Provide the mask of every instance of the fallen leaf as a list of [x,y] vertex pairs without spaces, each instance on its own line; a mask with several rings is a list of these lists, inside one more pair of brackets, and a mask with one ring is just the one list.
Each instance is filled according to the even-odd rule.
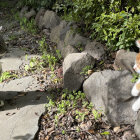
[[120,126],[116,127],[114,127],[113,130],[116,134],[117,133],[121,132]]

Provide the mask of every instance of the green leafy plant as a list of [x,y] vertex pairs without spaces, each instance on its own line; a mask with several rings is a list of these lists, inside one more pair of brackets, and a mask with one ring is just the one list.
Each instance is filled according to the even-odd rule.
[[47,46],[46,39],[47,38],[43,37],[42,38],[39,42],[39,49],[42,54],[45,54],[47,51]]
[[98,110],[93,109],[92,112],[95,120],[99,120],[97,119],[101,118],[101,112],[97,111]]
[[62,58],[60,51],[61,50],[57,50],[56,48],[56,54],[59,60],[63,59]]
[[135,73],[132,75],[133,77],[131,80],[132,83],[138,82],[137,81],[140,77],[140,75],[138,73]]
[[126,49],[128,50],[135,45],[134,44],[134,43],[136,39],[140,36],[140,14],[139,16],[140,8],[140,4],[139,0],[134,1],[132,0],[126,0],[125,2],[122,0],[110,0],[112,1],[104,0],[75,0],[70,2],[70,0],[66,0],[65,2],[60,0],[60,3],[58,0],[57,3],[56,10],[59,11],[59,10],[64,12],[64,17],[66,20],[75,21],[78,23],[80,31],[81,31],[87,34],[92,38],[90,39],[95,39],[105,43],[108,48],[112,50]]
[[15,74],[11,74],[10,72],[3,72],[0,77],[0,82],[2,82],[10,78],[17,78],[19,77]]
[[49,99],[49,102],[46,104],[45,105],[46,108],[50,110],[51,108],[55,106],[55,103],[51,100],[53,99]]
[[34,8],[38,9],[42,7],[47,8],[52,8],[52,7],[56,0],[39,0],[41,1],[33,0],[21,0],[23,1],[19,1],[18,4],[19,7],[27,5],[28,6],[30,6]]
[[64,130],[62,130],[62,134],[65,135],[66,131]]
[[2,8],[6,8],[10,6],[9,2],[7,1],[1,1],[0,4],[1,9]]
[[[32,72],[36,70],[43,69],[43,64],[42,60],[38,59],[40,58],[34,57],[32,59],[31,57],[29,64],[26,64],[24,68],[25,68],[25,71],[32,71]],[[25,59],[28,59],[26,54]]]
[[11,40],[16,40],[17,39],[16,35],[10,35],[9,38]]
[[78,110],[76,110],[75,114],[76,112],[76,117],[75,118],[79,121],[84,121],[85,120],[85,116],[89,113],[87,112],[82,112]]
[[110,133],[111,132],[105,131],[99,134],[103,135],[110,135]]
[[85,66],[82,70],[83,71],[79,73],[81,74],[88,75],[88,70],[92,70],[93,69],[93,65],[89,65]]
[[20,22],[21,29],[26,30],[31,33],[34,34],[38,33],[37,32],[37,27],[35,23],[35,20],[33,19],[29,20],[24,17],[23,18],[19,18],[18,15],[18,14],[14,17],[16,17],[16,20],[17,18]]
[[140,35],[140,29],[139,31],[140,25],[140,15],[135,14],[135,15],[126,11],[122,11],[120,12],[114,13],[112,12],[108,14],[104,13],[100,14],[102,15],[100,16],[95,19],[96,21],[97,22],[93,23],[92,29],[95,31],[91,34],[92,39],[96,37],[99,40],[106,42],[107,46],[111,49],[113,50],[124,49],[128,49],[132,46],[133,46],[135,41]]
[[47,62],[48,64],[50,69],[53,71],[56,63],[57,61],[56,57],[50,54],[44,54],[43,53],[42,58],[46,64]]
[[[56,125],[60,125],[59,122],[60,116],[64,116],[67,115],[67,111],[72,110],[75,121],[82,122],[84,122],[86,119],[89,113],[90,112],[93,117],[94,117],[96,121],[97,120],[101,117],[101,111],[94,110],[93,107],[92,103],[88,102],[86,98],[84,93],[80,91],[76,92],[76,91],[71,92],[66,89],[65,88],[62,92],[61,99],[56,102],[52,101],[52,99],[50,99],[49,103],[46,104],[46,108],[49,112],[54,109],[56,110],[55,113],[55,118],[54,116],[55,123]],[[80,104],[82,104],[82,110]]]

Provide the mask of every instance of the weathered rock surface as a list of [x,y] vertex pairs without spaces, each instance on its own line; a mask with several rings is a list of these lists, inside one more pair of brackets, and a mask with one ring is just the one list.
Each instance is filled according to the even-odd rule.
[[60,19],[56,14],[55,12],[47,10],[44,15],[43,20],[43,28],[47,28],[51,29],[57,26],[58,24],[59,26],[60,20]]
[[[63,30],[61,30],[61,26],[58,27],[57,25],[56,30],[57,30],[56,32],[56,37],[55,34],[52,38],[53,41],[55,42],[59,42],[57,46],[58,50],[60,50],[63,57],[66,57],[68,54],[73,53],[77,53],[78,51],[78,49],[84,49],[84,47],[89,40],[87,38],[83,37],[78,34],[74,33],[70,28],[70,31],[68,26],[65,26],[67,27]],[[50,33],[52,34],[52,37],[55,32],[54,31]]]
[[140,111],[138,114],[138,117],[135,124],[134,128],[135,132],[139,139],[140,139]]
[[101,43],[94,41],[93,42],[89,42],[86,46],[84,52],[87,52],[88,53],[93,57],[98,60],[100,60],[105,53],[104,49],[104,45],[101,44]]
[[36,11],[33,9],[32,8],[29,12],[25,13],[25,16],[24,14],[25,18],[30,19],[30,18],[35,16],[36,15]]
[[61,41],[63,41],[65,37],[68,30],[70,30],[70,23],[69,25],[66,21],[62,20],[64,21],[61,21],[59,25],[52,29],[50,36],[51,41],[57,43],[57,44]]
[[68,55],[72,53],[78,53],[77,49],[73,46],[71,45],[69,45],[65,46],[65,43],[62,41],[61,40],[57,46],[58,50],[60,50],[62,57],[64,58]]
[[[13,105],[9,104],[6,101],[5,103],[4,110],[0,110],[0,130],[1,128],[0,135],[0,139],[3,140],[13,140],[17,139],[28,140],[32,140],[34,137],[38,129],[38,122],[39,118],[41,115],[45,110],[44,105],[47,101],[46,100],[46,95],[45,93],[37,92],[30,92],[25,95],[20,96],[15,99],[13,99],[14,103]],[[47,96],[49,96],[48,94]]]
[[82,72],[83,68],[89,65],[94,65],[95,61],[94,58],[89,55],[90,54],[84,53],[73,53],[71,54],[70,54],[64,59],[63,66],[64,83],[64,88],[66,88],[71,91],[75,90],[79,90],[81,87],[84,80],[85,80],[85,76],[83,74],[79,74]]
[[7,83],[0,83],[0,99],[9,99],[15,96],[16,94],[17,96],[17,92],[24,92],[31,91],[35,91],[40,89],[40,86],[38,85],[38,81],[34,78],[31,76],[27,76],[29,77],[25,77],[20,79],[16,79],[11,81]]
[[13,48],[9,49],[9,52],[7,53],[6,54],[3,58],[0,59],[1,64],[2,62],[2,67],[3,71],[14,70],[18,70],[20,66],[22,63],[21,59],[23,55],[24,56],[25,56],[25,52],[17,48]]
[[68,46],[66,45],[71,45],[77,47],[82,47],[86,46],[86,45],[89,41],[87,38],[83,37],[76,33],[75,34],[73,30],[68,30],[70,31],[67,31],[64,41],[65,45]]
[[94,104],[96,109],[100,110],[104,110],[102,111],[105,112],[107,118],[112,124],[112,125],[127,124],[134,124],[137,115],[136,114],[132,109],[132,105],[135,99],[131,100],[128,99],[131,98],[131,90],[134,84],[131,81],[132,77],[130,73],[127,71],[117,71],[105,70],[105,71],[93,73],[84,83],[83,85],[83,89],[88,99]]
[[21,19],[22,18],[23,18],[26,12],[28,11],[29,7],[28,6],[24,6],[21,10],[19,15]]
[[44,16],[45,10],[44,8],[41,8],[38,12],[35,18],[36,25],[38,25],[39,24],[40,16]]
[[134,65],[137,53],[133,52],[131,52],[124,50],[119,50],[116,55],[115,61],[114,62],[114,66],[115,70],[127,70],[133,73],[134,73],[133,67]]
[[[30,59],[29,61],[29,59],[35,57],[41,57],[38,55],[31,55],[29,54],[28,53],[28,52],[22,50],[18,48],[12,48],[14,47],[10,48],[9,47],[8,53],[5,54],[4,57],[1,58],[0,61],[2,65],[2,70],[4,71],[15,70],[19,70],[20,66],[24,64],[29,64]],[[28,56],[28,60],[27,61],[25,55],[28,54]]]
[[39,29],[43,29],[43,16],[44,15],[40,16],[38,23],[38,27]]

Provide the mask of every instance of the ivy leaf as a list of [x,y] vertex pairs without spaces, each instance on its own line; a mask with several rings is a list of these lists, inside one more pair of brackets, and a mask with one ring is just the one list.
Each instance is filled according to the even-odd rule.
[[29,62],[31,63],[29,64],[32,69],[34,67],[34,63],[33,62]]
[[102,132],[101,135],[110,135],[110,132],[106,131],[104,132]]
[[25,71],[28,71],[29,70],[29,66],[27,65],[25,65]]

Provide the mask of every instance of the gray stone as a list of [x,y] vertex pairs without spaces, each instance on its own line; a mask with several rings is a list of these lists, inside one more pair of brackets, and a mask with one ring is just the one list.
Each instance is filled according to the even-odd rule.
[[140,140],[137,138],[132,136],[134,135],[133,131],[129,130],[127,132],[126,130],[123,134],[122,138],[120,139],[125,140]]
[[44,16],[45,10],[44,8],[41,8],[38,12],[35,18],[35,21],[37,25],[39,24],[40,16]]
[[51,29],[57,26],[58,24],[59,26],[60,20],[60,19],[56,14],[55,12],[47,10],[44,15],[43,20],[43,28],[47,28]]
[[71,91],[75,90],[79,90],[81,88],[82,84],[85,79],[85,78],[84,74],[81,74],[82,70],[87,66],[92,65],[94,65],[95,61],[94,58],[89,55],[90,54],[84,53],[73,53],[71,54],[70,54],[64,59],[63,66],[64,83],[64,88],[66,88]]
[[48,29],[44,29],[43,28],[42,33],[49,37],[50,35],[50,30]]
[[76,47],[79,46],[83,47],[86,46],[86,45],[89,41],[87,38],[83,37],[76,33],[75,34],[73,30],[68,30],[70,31],[67,31],[64,41],[65,45],[68,46],[66,45],[71,45]]
[[133,52],[131,52],[124,50],[119,50],[116,55],[115,62],[114,60],[114,65],[113,65],[115,70],[127,70],[133,73],[134,73],[133,67],[134,65],[137,53]]
[[43,16],[40,16],[38,24],[38,28],[41,30],[43,27]]
[[36,13],[37,12],[33,9],[32,8],[29,12],[25,13],[24,17],[25,16],[26,19],[27,17],[28,21],[31,17],[35,17]]
[[86,46],[84,52],[87,52],[88,53],[93,57],[98,60],[100,60],[105,53],[104,49],[104,45],[101,44],[101,43],[94,41],[93,42],[89,42]]
[[2,67],[3,71],[16,70],[18,70],[21,64],[22,64],[21,57],[24,56],[25,56],[25,52],[17,48],[12,48],[8,50],[10,51],[9,52],[5,54],[5,56],[0,59],[1,64],[2,62]]
[[[19,68],[25,64],[29,64],[30,59],[34,57],[41,57],[38,55],[33,55],[29,54],[25,51],[22,50],[18,48],[12,48],[14,47],[10,48],[9,47],[8,53],[4,54],[6,55],[0,59],[0,63],[2,64],[2,70],[4,71],[15,70],[19,70]],[[28,54],[28,60],[26,60],[26,54]]]
[[[84,49],[84,47],[89,40],[87,38],[83,37],[78,34],[74,33],[71,29],[66,32],[66,37],[65,34],[63,34],[64,32],[60,35],[58,32],[59,35],[57,37],[57,34],[55,39],[55,37],[53,38],[55,42],[59,42],[57,46],[58,50],[60,50],[63,57],[65,57],[69,54],[72,53],[76,53],[78,52],[78,48],[80,48]],[[65,36],[65,38],[63,37]],[[64,38],[64,42],[63,40]]]
[[22,18],[23,18],[25,14],[28,10],[29,9],[28,6],[24,6],[21,10],[19,15],[21,19]]
[[18,91],[19,92],[24,92],[31,91],[35,91],[40,89],[40,87],[37,83],[39,82],[31,76],[27,76],[29,77],[25,77],[20,79],[16,79],[11,81],[7,83],[0,83],[0,92],[1,90],[0,95],[0,99],[5,99],[3,100],[8,99],[9,99],[16,95]]
[[65,21],[64,20],[62,21],[61,22],[59,25],[52,29],[50,36],[51,41],[57,43],[57,44],[61,41],[63,41],[67,32],[70,28],[70,24],[69,24]]
[[85,93],[88,100],[92,102],[96,109],[101,110],[104,112],[105,112],[107,118],[112,125],[129,124],[134,124],[137,115],[136,114],[132,109],[132,104],[134,103],[135,99],[131,100],[131,90],[134,84],[131,82],[132,76],[128,71],[118,71],[106,70],[101,72],[97,72],[93,73],[84,83],[83,86],[84,93]]
[[28,140],[33,140],[36,133],[38,129],[38,122],[39,118],[44,111],[45,111],[44,104],[47,103],[47,97],[45,96],[49,96],[42,92],[30,92],[22,96],[19,94],[20,95],[16,97],[18,98],[13,99],[14,101],[14,105],[11,105],[6,102],[5,103],[4,110],[2,111],[0,111],[0,130],[1,128],[0,135],[0,139],[3,140],[13,140],[17,139]]
[[139,139],[140,139],[140,111],[138,114],[138,117],[135,124],[134,129],[136,134]]
[[60,50],[62,57],[64,58],[68,55],[72,53],[78,53],[77,49],[74,47],[70,45],[65,46],[64,42],[62,41],[61,40],[57,46],[58,50]]

